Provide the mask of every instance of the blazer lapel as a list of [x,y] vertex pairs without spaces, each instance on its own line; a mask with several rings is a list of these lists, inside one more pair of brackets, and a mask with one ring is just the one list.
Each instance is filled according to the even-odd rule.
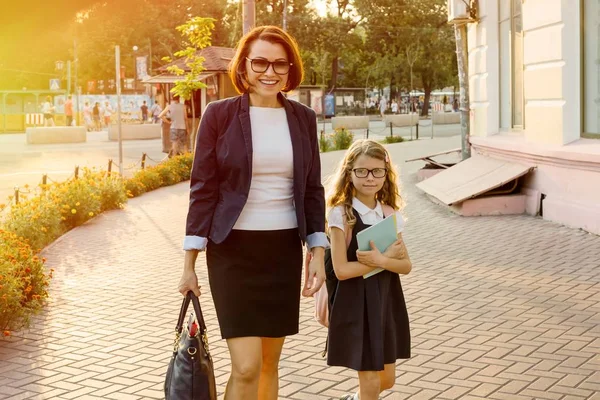
[[251,177],[252,171],[252,153],[253,155],[252,140],[251,127],[249,111],[249,97],[248,93],[242,94],[241,103],[241,110],[239,116],[240,123],[242,128],[242,132],[246,149],[248,165]]

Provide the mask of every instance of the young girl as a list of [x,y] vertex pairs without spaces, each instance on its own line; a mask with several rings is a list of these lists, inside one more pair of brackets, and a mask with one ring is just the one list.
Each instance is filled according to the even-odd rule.
[[[392,387],[395,380],[395,360],[410,358],[410,337],[408,316],[400,281],[399,274],[409,274],[412,266],[402,239],[404,221],[398,211],[400,199],[396,178],[396,173],[385,148],[379,143],[369,140],[362,140],[354,143],[347,152],[334,177],[332,191],[327,201],[329,234],[331,239],[331,257],[334,271],[338,281],[330,314],[327,363],[331,366],[344,366],[358,371],[359,393],[343,395],[342,400],[377,400],[381,392]],[[396,213],[397,227],[397,241],[382,253],[371,243],[371,251],[358,251],[356,233],[380,221],[389,214],[386,209]],[[362,276],[378,268],[384,270],[366,279]],[[346,230],[351,230],[351,240],[347,243]]]

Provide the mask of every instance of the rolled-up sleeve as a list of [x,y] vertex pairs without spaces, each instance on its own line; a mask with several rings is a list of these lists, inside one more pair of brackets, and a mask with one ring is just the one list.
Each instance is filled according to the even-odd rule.
[[316,113],[312,110],[308,110],[308,115],[309,137],[311,145],[313,159],[310,164],[311,166],[307,179],[304,207],[306,218],[307,237],[306,240],[308,248],[319,247],[329,248],[329,242],[325,233],[325,202],[324,189],[321,180],[321,164],[317,133]]
[[183,246],[183,250],[205,250],[214,212],[218,199],[218,193],[219,189],[217,171],[216,144],[218,135],[217,124],[217,109],[214,104],[209,104],[204,112],[199,126],[190,183],[190,198],[186,226],[186,233]]

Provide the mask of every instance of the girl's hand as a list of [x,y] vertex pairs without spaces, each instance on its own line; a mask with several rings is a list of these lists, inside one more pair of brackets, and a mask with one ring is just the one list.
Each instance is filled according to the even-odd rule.
[[310,297],[320,289],[325,280],[324,251],[322,247],[320,248],[315,248],[306,255],[305,268],[304,286],[302,290],[302,295],[305,297]]
[[398,259],[402,259],[406,256],[405,247],[403,241],[404,240],[399,239],[391,245],[384,251],[383,255],[388,258]]
[[356,255],[357,253],[357,258],[360,263],[374,268],[381,267],[384,263],[385,258],[377,248],[372,240],[370,244],[372,250],[368,251],[361,251],[357,250]]

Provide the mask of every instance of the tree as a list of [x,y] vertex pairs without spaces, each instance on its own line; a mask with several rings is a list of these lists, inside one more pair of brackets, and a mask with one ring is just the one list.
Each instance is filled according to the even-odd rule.
[[419,46],[418,56],[414,62],[414,71],[418,76],[425,95],[422,115],[428,115],[431,92],[435,89],[456,83],[456,56],[453,29],[447,23],[447,13],[445,0],[429,0],[427,1],[407,3],[408,21],[412,27],[421,27],[419,31],[414,31],[411,37],[411,42],[417,42]]
[[423,0],[419,1],[397,0],[355,0],[358,11],[364,18],[364,24],[367,34],[366,47],[379,50],[376,54],[378,68],[374,73],[373,84],[381,80],[384,86],[389,85],[394,95],[394,87],[406,87],[411,91],[420,85],[426,94],[422,113],[427,116],[430,96],[433,89],[454,83],[456,78],[454,39],[452,30],[446,23],[447,15],[444,0]]
[[[184,76],[185,78],[176,82],[171,92],[179,96],[184,99],[191,99],[192,115],[193,126],[192,127],[192,145],[196,143],[195,114],[195,110],[193,92],[206,87],[198,78],[205,68],[203,67],[204,57],[199,55],[200,50],[211,45],[211,35],[214,28],[214,19],[210,18],[193,17],[190,20],[176,28],[184,38],[186,48],[174,53],[174,56],[178,58],[185,58],[185,64],[187,71],[175,65],[169,66],[167,70],[179,76]],[[172,61],[168,56],[165,61]]]
[[[172,0],[165,2],[154,0],[126,1],[109,0],[104,2],[100,2],[80,13],[78,21],[74,26],[78,42],[78,57],[80,61],[80,73],[81,81],[101,79],[111,79],[115,77],[114,62],[114,45],[120,45],[122,61],[127,75],[132,77],[136,54],[132,49],[136,44],[144,54],[153,53],[149,64],[152,69],[158,67],[165,56],[174,57],[176,51],[183,47],[182,38],[176,28],[195,16],[207,17],[220,21],[224,18],[227,5],[227,0]],[[216,45],[228,45],[228,23],[222,22],[215,26],[212,37],[212,43]],[[139,15],[142,10],[144,18],[133,17]]]

